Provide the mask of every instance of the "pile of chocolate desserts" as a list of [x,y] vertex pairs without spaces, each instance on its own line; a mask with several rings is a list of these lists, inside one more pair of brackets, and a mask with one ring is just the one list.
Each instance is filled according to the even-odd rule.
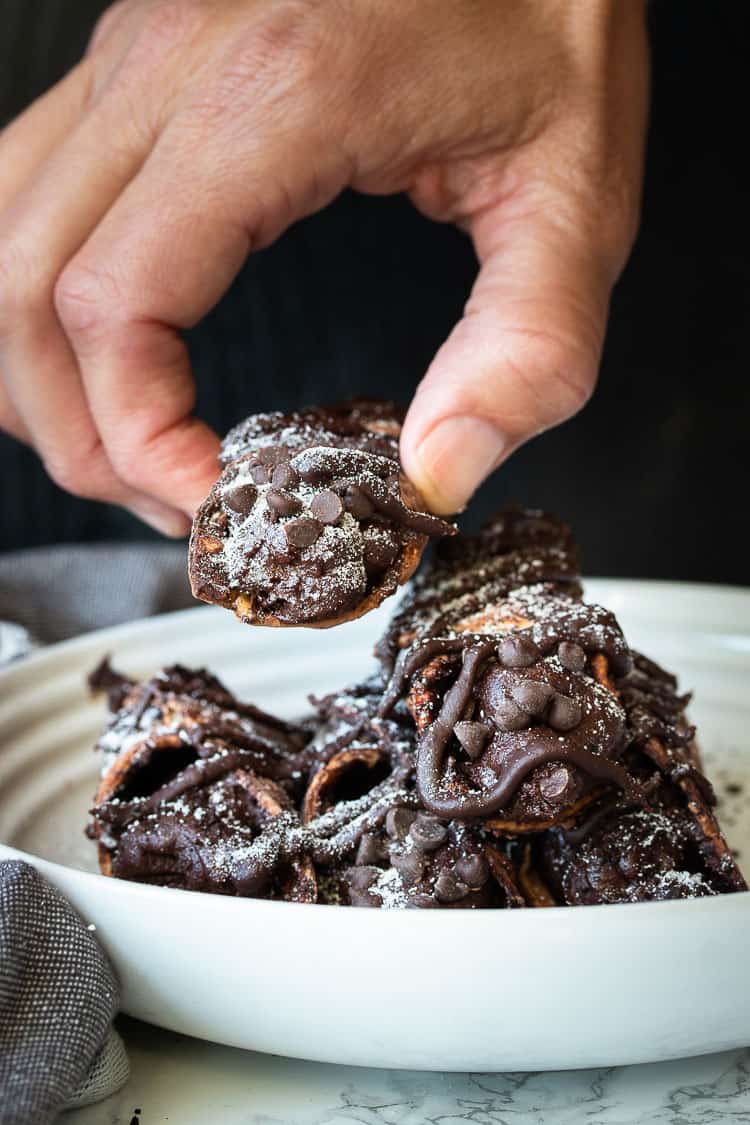
[[[613,614],[583,600],[575,546],[565,525],[537,511],[502,512],[477,537],[453,536],[436,544],[431,561],[412,579],[376,651],[379,671],[364,682],[312,701],[313,714],[289,723],[236,698],[209,672],[176,666],[136,683],[104,664],[90,677],[93,690],[107,691],[113,719],[98,745],[106,761],[88,833],[96,840],[102,872],[122,879],[219,894],[382,908],[487,908],[600,904],[698,897],[747,889],[714,816],[712,787],[701,772],[694,735],[674,678],[629,646]],[[349,414],[269,416],[246,424],[228,438],[228,468],[197,517],[191,557],[196,593],[233,609],[246,620],[277,624],[332,624],[376,603],[414,566],[427,535],[453,529],[411,519],[388,417],[371,410],[365,425]]]

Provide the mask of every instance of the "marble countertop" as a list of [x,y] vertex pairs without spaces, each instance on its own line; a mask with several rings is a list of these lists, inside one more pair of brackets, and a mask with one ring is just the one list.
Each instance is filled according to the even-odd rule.
[[140,1125],[338,1125],[450,1125],[456,1121],[482,1125],[632,1125],[655,1122],[665,1125],[718,1125],[722,1123],[750,1123],[750,1049],[666,1063],[575,1072],[496,1074],[432,1074],[403,1071],[383,1071],[310,1063],[257,1054],[204,1043],[123,1018],[118,1022],[130,1055],[132,1075],[123,1091],[100,1104],[64,1115],[59,1125]]

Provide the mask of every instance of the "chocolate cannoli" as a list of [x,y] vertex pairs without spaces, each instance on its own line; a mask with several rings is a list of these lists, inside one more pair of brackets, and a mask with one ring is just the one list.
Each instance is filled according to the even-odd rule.
[[424,511],[421,499],[399,467],[398,442],[403,413],[392,403],[362,400],[336,406],[311,409],[287,415],[278,413],[252,416],[226,436],[220,457],[224,470],[194,519],[188,568],[195,597],[233,610],[243,622],[259,625],[327,627],[361,616],[390,596],[415,571],[429,538],[454,534],[454,526]]
[[92,813],[92,836],[97,840],[101,873],[125,879],[176,888],[220,894],[315,902],[317,891],[313,864],[305,854],[281,858],[274,864],[248,866],[243,858],[254,842],[271,834],[273,838],[299,821],[290,798],[278,784],[246,767],[248,755],[245,751],[220,747],[208,756],[190,760],[177,735],[151,737],[146,746],[135,745],[121,754],[101,782]]
[[112,758],[100,788],[93,823],[104,871],[122,877],[210,891],[379,908],[496,908],[591,904],[695,897],[745,889],[745,883],[715,819],[711,787],[701,772],[695,738],[674,678],[629,647],[617,621],[606,609],[583,602],[574,544],[566,526],[540,512],[503,512],[478,536],[441,543],[431,568],[413,581],[377,650],[382,670],[365,682],[313,701],[317,715],[294,725],[238,701],[209,673],[176,666],[139,685],[102,665],[92,677],[117,714],[99,746]]
[[184,752],[186,759],[211,756],[219,747],[243,751],[245,765],[276,781],[294,795],[303,791],[314,755],[309,746],[316,725],[286,722],[236,698],[219,680],[204,669],[197,670],[174,664],[142,682],[132,680],[113,670],[106,659],[89,677],[89,686],[94,693],[106,690],[113,717],[96,746],[103,759],[102,773],[105,777],[116,761],[131,766],[133,748],[140,754],[147,754],[154,739],[172,739]]
[[381,815],[358,834],[352,834],[332,863],[318,865],[319,901],[331,904],[390,908],[464,908],[525,906],[518,884],[517,870],[503,841],[461,821],[447,821],[431,815],[421,805],[415,791],[415,726],[405,710],[386,719],[376,714],[382,695],[382,680],[375,679],[317,702],[323,723],[314,741],[320,764],[314,767],[302,807],[303,822],[312,827],[347,800],[368,801],[368,794],[398,774],[400,790],[381,809]]
[[[489,533],[464,543],[465,566],[457,542],[447,564],[439,560],[431,575],[421,581],[378,649],[385,659],[400,648],[380,710],[385,715],[399,698],[405,698],[418,732],[417,789],[424,806],[435,814],[451,818],[480,819],[499,834],[536,831],[573,818],[603,787],[614,785],[634,796],[635,784],[618,760],[626,748],[626,715],[613,684],[613,676],[627,673],[631,662],[627,643],[612,613],[582,601],[576,574],[576,562],[566,527],[536,513],[512,513],[508,518],[495,520]],[[530,533],[540,527],[544,535]]]

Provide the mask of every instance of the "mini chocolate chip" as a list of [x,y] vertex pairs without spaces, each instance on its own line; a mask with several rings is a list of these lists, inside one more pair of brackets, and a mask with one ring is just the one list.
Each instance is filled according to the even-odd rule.
[[269,507],[280,516],[287,517],[294,515],[300,511],[302,507],[300,500],[296,497],[288,493],[276,488],[271,488],[266,495],[266,501]]
[[579,724],[582,718],[582,708],[577,701],[561,694],[556,694],[552,702],[547,719],[548,724],[552,729],[562,732],[571,730]]
[[223,502],[226,507],[235,512],[242,515],[247,515],[252,508],[257,497],[257,488],[252,484],[247,483],[235,487],[223,494]]
[[267,467],[261,464],[255,464],[250,468],[250,473],[254,482],[259,485],[268,483],[269,479],[269,471]]
[[384,861],[387,857],[387,853],[383,843],[377,835],[369,833],[362,835],[356,855],[356,863],[359,865],[373,865]]
[[425,909],[434,908],[438,905],[434,895],[422,892],[416,894],[409,895],[407,901],[407,908],[420,908]]
[[515,703],[528,714],[537,717],[543,714],[555,693],[554,688],[546,683],[534,680],[525,680],[511,687],[511,695]]
[[410,850],[391,856],[391,866],[397,870],[403,881],[407,886],[413,885],[419,881],[424,871],[424,858],[417,850]]
[[271,478],[271,482],[275,488],[290,489],[295,487],[299,482],[299,476],[292,466],[287,462],[283,462],[274,468]]
[[416,847],[424,851],[431,851],[441,846],[447,838],[447,828],[434,817],[423,814],[419,814],[409,830],[410,837]]
[[331,490],[324,490],[314,496],[310,504],[312,515],[324,524],[335,524],[343,512],[343,505],[340,497]]
[[394,563],[399,553],[399,547],[394,537],[389,535],[378,527],[364,528],[363,539],[363,562],[368,576],[380,573]]
[[256,455],[259,462],[267,466],[271,470],[278,465],[289,460],[289,451],[288,447],[281,445],[277,446],[273,445],[259,449]]
[[558,647],[557,654],[560,664],[567,670],[574,673],[579,673],[583,671],[586,661],[586,657],[585,650],[578,644],[574,642],[562,641]]
[[441,872],[435,883],[435,893],[439,902],[446,903],[451,903],[459,901],[467,895],[468,889],[467,885],[449,871],[446,870]]
[[539,783],[539,789],[543,797],[549,800],[559,797],[564,792],[568,785],[570,780],[570,774],[566,768],[561,767],[556,769],[547,777],[543,777]]
[[502,731],[508,732],[524,729],[530,725],[530,716],[512,701],[507,699],[499,701],[492,712],[492,716],[498,728]]
[[497,650],[500,661],[507,668],[525,668],[534,664],[540,659],[540,652],[536,644],[528,637],[521,635],[511,635],[504,638],[500,643]]
[[290,521],[284,526],[284,530],[288,544],[294,547],[303,548],[308,547],[315,543],[321,534],[322,528],[320,523],[315,518],[301,517]]
[[480,854],[461,856],[456,863],[456,872],[459,878],[470,887],[481,887],[486,883],[490,873],[489,866],[484,856]]
[[346,878],[349,886],[358,890],[365,890],[371,886],[380,876],[381,872],[377,867],[367,865],[363,866],[350,866],[346,872]]
[[385,819],[385,825],[386,831],[390,837],[397,840],[401,840],[405,839],[411,826],[417,815],[413,810],[400,806],[389,809]]
[[489,730],[483,723],[472,721],[461,721],[454,726],[454,733],[461,746],[473,761],[481,755],[489,735]]
[[344,506],[349,513],[359,520],[365,519],[371,516],[374,512],[374,506],[358,485],[354,484],[347,487],[343,500]]

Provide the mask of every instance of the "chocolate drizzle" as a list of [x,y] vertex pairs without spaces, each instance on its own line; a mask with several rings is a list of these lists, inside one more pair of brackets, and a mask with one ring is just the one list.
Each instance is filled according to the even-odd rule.
[[[99,745],[110,758],[92,816],[103,871],[120,877],[211,892],[385,908],[481,908],[633,901],[696,896],[746,888],[712,812],[713,792],[702,772],[675,679],[629,648],[612,613],[583,601],[570,534],[557,520],[534,513],[512,512],[497,518],[480,536],[442,544],[432,569],[414,581],[378,650],[382,670],[366,682],[315,701],[316,717],[288,724],[236,699],[210,674],[175,666],[139,685],[102,664],[92,678],[118,711]],[[320,429],[290,430],[279,415],[235,435],[233,453],[251,467],[253,498],[275,489],[268,536],[281,535],[301,559],[348,516],[363,522],[364,562],[374,571],[391,557],[396,536],[417,534],[381,496],[397,497],[400,480],[387,455],[397,436],[382,413],[365,439],[359,421],[339,415],[339,444],[332,452],[320,443]],[[300,487],[314,491],[309,514],[286,501]],[[315,526],[287,534],[294,520]]]
[[[443,816],[471,818],[498,816],[513,823],[547,821],[584,796],[595,782],[618,787],[642,805],[647,798],[617,760],[626,746],[624,711],[611,684],[611,676],[625,676],[633,665],[628,646],[613,614],[601,607],[582,602],[578,584],[559,585],[561,575],[574,575],[575,555],[564,525],[516,515],[505,524],[497,520],[490,535],[450,545],[432,573],[420,580],[378,650],[390,675],[380,708],[384,716],[405,695],[418,728],[417,785],[424,806]],[[468,717],[483,723],[488,732],[482,746],[469,755],[454,732]],[[488,557],[484,544],[490,540],[505,551]],[[567,769],[553,779],[548,768],[554,765]]]
[[[428,728],[418,746],[417,775],[418,792],[425,807],[442,816],[455,817],[489,817],[503,807],[516,792],[524,779],[533,769],[550,762],[560,762],[572,765],[596,779],[620,787],[633,801],[645,805],[648,801],[637,783],[620,764],[600,754],[595,754],[581,745],[561,742],[542,733],[534,734],[526,741],[515,735],[513,751],[503,761],[502,774],[498,781],[481,792],[454,788],[452,793],[445,784],[444,775],[445,758],[456,726],[464,712],[481,666],[495,649],[495,641],[484,640],[465,648],[462,670],[446,695],[438,715]],[[616,730],[615,749],[622,749],[621,732]]]

